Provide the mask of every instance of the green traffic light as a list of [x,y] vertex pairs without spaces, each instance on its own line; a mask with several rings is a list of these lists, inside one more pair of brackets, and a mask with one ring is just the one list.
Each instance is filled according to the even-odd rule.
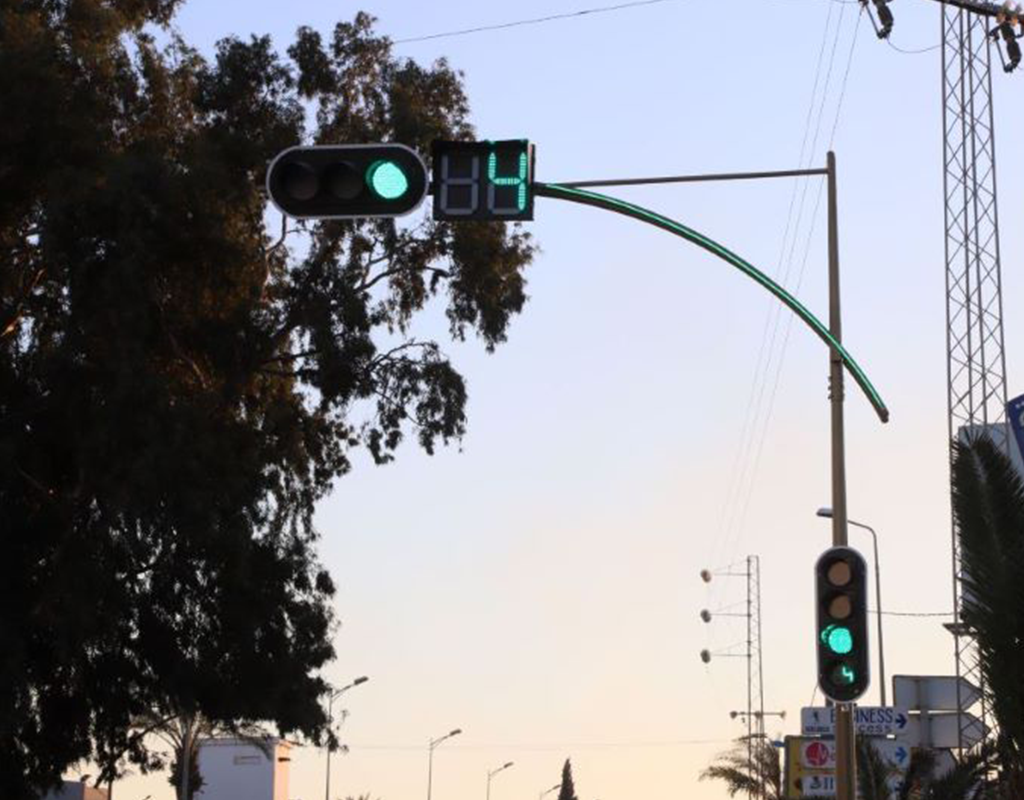
[[379,198],[386,200],[396,200],[402,197],[409,189],[409,180],[400,167],[394,161],[378,161],[371,165],[367,172],[366,179],[372,190]]
[[856,672],[852,667],[846,664],[839,664],[832,670],[832,680],[836,685],[845,686],[849,686],[854,684],[856,680]]
[[844,655],[850,653],[853,649],[853,639],[851,631],[847,627],[836,625],[829,625],[821,632],[821,638],[824,644],[833,652],[840,655]]

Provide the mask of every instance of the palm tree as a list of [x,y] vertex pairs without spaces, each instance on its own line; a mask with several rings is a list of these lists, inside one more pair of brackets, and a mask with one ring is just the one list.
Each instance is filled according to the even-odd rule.
[[875,747],[871,745],[869,737],[858,736],[856,740],[857,780],[859,795],[863,800],[888,800],[891,796],[891,790],[889,784],[890,778],[895,774],[895,770],[881,755]]
[[1000,730],[996,746],[1000,770],[998,787],[1007,797],[1024,798],[1024,579],[1024,483],[1007,455],[987,437],[981,437],[953,444],[953,513],[960,532],[963,575],[962,620],[974,636],[987,700]]
[[730,798],[745,792],[751,797],[769,800],[784,800],[780,758],[777,748],[766,738],[759,736],[752,738],[752,758],[748,761],[748,736],[737,738],[732,748],[716,756],[715,761],[699,775],[700,780],[712,779],[724,782]]
[[894,794],[894,800],[1000,800],[1000,789],[986,786],[982,780],[991,767],[996,754],[996,743],[990,740],[962,756],[951,769],[941,775],[934,775],[938,754],[931,750],[915,750],[903,781]]

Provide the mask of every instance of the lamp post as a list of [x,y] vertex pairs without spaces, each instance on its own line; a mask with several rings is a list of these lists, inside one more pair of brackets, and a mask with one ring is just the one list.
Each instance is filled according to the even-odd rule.
[[[879,659],[879,672],[881,705],[886,706],[886,685],[884,661],[882,610],[880,571],[877,535],[873,528],[865,524],[847,519],[849,525],[865,529],[872,534],[875,572],[876,606]],[[833,514],[831,507],[822,507],[816,512],[819,517],[831,519]]]
[[[336,690],[330,691],[328,695],[328,729],[330,730],[333,722],[332,711],[333,701],[349,689],[362,684],[370,679],[366,676],[359,676],[350,683]],[[325,800],[329,800],[330,774],[330,768],[331,750],[329,745],[327,751],[327,757],[325,787]]]
[[546,790],[540,791],[538,800],[543,800],[544,797],[549,794],[560,789],[563,784],[559,783]]
[[432,761],[434,749],[444,741],[461,733],[461,729],[456,728],[443,736],[430,740],[429,745],[428,772],[428,777],[427,800],[430,800],[432,789]]
[[495,769],[488,771],[487,776],[487,791],[486,796],[487,800],[490,800],[490,786],[492,777],[502,771],[513,766],[515,763],[510,761]]

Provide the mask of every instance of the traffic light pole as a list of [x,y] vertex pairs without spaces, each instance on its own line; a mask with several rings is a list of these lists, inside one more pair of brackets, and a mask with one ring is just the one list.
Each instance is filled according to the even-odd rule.
[[[847,546],[848,532],[845,463],[844,390],[843,360],[839,351],[834,346],[830,350],[830,372],[832,501],[833,505],[832,528],[834,547]],[[829,283],[829,330],[834,340],[841,343],[842,339],[838,234],[838,220],[835,154],[830,151],[827,157]],[[835,714],[836,754],[836,800],[856,800],[856,773],[854,703],[837,703]]]
[[[557,184],[534,184],[535,194],[586,204],[632,217],[687,239],[745,272],[789,307],[829,345],[829,362],[831,417],[831,447],[833,546],[846,546],[848,529],[845,462],[844,406],[844,368],[849,369],[883,421],[888,421],[888,411],[866,377],[842,346],[836,171],[835,154],[829,151],[825,170],[805,170],[592,181]],[[730,251],[680,224],[635,205],[586,191],[589,187],[620,186],[726,180],[741,180],[818,175],[827,176],[828,202],[829,322],[827,329],[787,292]],[[836,703],[836,793],[838,800],[856,800],[856,777],[854,703]]]

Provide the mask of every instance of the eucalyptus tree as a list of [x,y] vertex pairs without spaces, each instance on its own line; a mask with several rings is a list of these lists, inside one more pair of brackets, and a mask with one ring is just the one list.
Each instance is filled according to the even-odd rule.
[[295,143],[399,141],[425,152],[431,139],[473,136],[461,75],[443,61],[425,65],[399,58],[364,13],[326,35],[301,27],[283,52],[268,37],[226,38],[206,57],[177,35],[171,23],[181,0],[5,0],[0,5],[0,343],[0,582],[7,598],[0,612],[0,794],[11,800],[34,797],[81,759],[97,761],[105,783],[127,762],[153,768],[150,743],[132,725],[142,714],[172,710],[221,722],[262,721],[319,743],[331,737],[320,699],[327,686],[319,671],[333,658],[332,580],[316,557],[315,505],[350,468],[352,448],[365,447],[378,463],[390,461],[408,433],[428,452],[465,434],[467,386],[438,341],[411,337],[412,322],[432,301],[443,307],[450,337],[478,336],[489,350],[500,344],[526,299],[524,274],[534,249],[525,232],[499,224],[338,220],[268,232],[264,174],[272,155]]

